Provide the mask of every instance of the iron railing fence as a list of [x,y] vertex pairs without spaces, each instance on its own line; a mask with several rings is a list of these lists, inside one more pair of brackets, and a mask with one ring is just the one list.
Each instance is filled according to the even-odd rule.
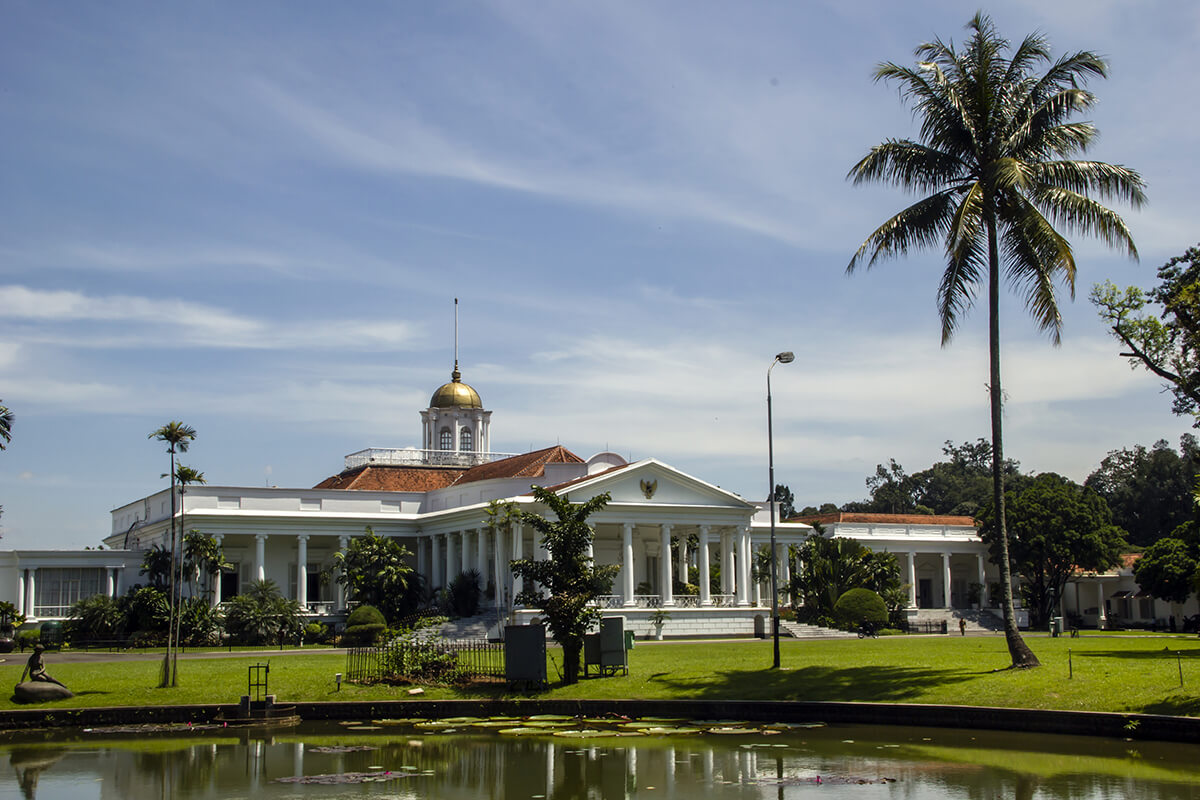
[[369,683],[392,680],[410,680],[419,682],[450,683],[488,678],[505,679],[504,643],[481,640],[452,641],[441,639],[419,640],[413,637],[402,637],[375,647],[349,648],[347,652],[346,673],[348,681]]

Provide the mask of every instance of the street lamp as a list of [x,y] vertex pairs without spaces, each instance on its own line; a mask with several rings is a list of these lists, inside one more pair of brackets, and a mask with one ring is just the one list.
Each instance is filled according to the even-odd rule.
[[785,351],[777,354],[767,371],[768,446],[769,452],[769,488],[768,499],[770,510],[770,583],[772,607],[773,649],[773,669],[780,669],[780,644],[779,637],[780,621],[778,605],[776,535],[776,508],[773,451],[772,401],[771,397],[770,380],[771,369],[778,363],[792,363],[795,357],[792,351]]

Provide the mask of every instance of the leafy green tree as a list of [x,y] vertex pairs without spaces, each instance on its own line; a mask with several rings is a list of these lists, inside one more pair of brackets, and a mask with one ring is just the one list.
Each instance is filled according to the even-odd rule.
[[563,649],[564,683],[577,683],[584,636],[601,618],[603,610],[592,604],[597,596],[608,593],[620,567],[616,565],[596,566],[588,553],[595,533],[587,521],[591,514],[605,507],[612,497],[606,492],[579,504],[571,503],[567,498],[541,486],[532,486],[533,497],[555,515],[556,519],[550,520],[538,513],[519,511],[516,519],[530,526],[540,535],[550,560],[517,559],[511,562],[512,573],[525,579],[525,588],[516,598],[517,602],[540,610],[553,637]]
[[1158,540],[1146,550],[1134,565],[1134,576],[1140,588],[1155,597],[1171,603],[1180,604],[1185,603],[1192,592],[1200,590],[1200,550],[1196,533],[1197,525],[1193,522],[1180,527],[1173,535]]
[[[1023,579],[1022,594],[1030,610],[1032,624],[1039,627],[1047,624],[1059,602],[1066,584],[1078,569],[1101,571],[1117,564],[1125,546],[1124,531],[1112,524],[1112,515],[1102,497],[1092,490],[1053,473],[1038,474],[1023,490],[1009,492],[1007,508],[1011,541],[1010,554],[1014,566]],[[981,537],[993,547],[993,561],[998,557],[996,517],[989,506],[981,515]]]
[[[869,236],[850,261],[847,270],[872,266],[882,259],[942,244],[947,263],[937,294],[944,346],[985,285],[988,303],[993,500],[1000,548],[1008,550],[1004,490],[999,305],[1002,272],[1016,287],[1039,326],[1058,343],[1062,324],[1054,287],[1059,280],[1073,293],[1076,264],[1070,245],[1054,224],[1096,237],[1137,257],[1132,237],[1120,216],[1091,197],[1123,200],[1136,207],[1144,203],[1143,181],[1136,171],[1122,166],[1071,158],[1085,151],[1097,133],[1091,124],[1070,119],[1093,106],[1095,96],[1085,88],[1088,78],[1106,76],[1106,61],[1086,50],[1053,59],[1045,37],[1030,34],[1013,50],[982,11],[967,24],[971,35],[962,51],[938,39],[917,47],[914,67],[882,63],[874,78],[896,83],[920,122],[920,140],[890,139],[875,147],[850,170],[854,183],[888,182],[925,196],[886,221]],[[1003,605],[1006,639],[1013,667],[1033,667],[1040,663],[1018,633],[1012,603],[1007,552],[1001,558]]]
[[802,601],[803,611],[808,618],[820,625],[834,625],[837,618],[835,606],[839,598],[851,589],[864,588],[883,595],[900,587],[899,566],[894,554],[872,551],[853,539],[841,537],[826,537],[818,533],[809,537],[798,549],[802,568],[793,574],[791,589],[792,595]]
[[345,585],[354,600],[378,608],[389,621],[396,621],[416,610],[421,602],[423,586],[421,577],[411,565],[412,553],[395,538],[378,536],[371,527],[367,527],[365,535],[351,539],[345,551],[334,554],[332,566],[337,582]]
[[1150,449],[1139,446],[1109,452],[1100,465],[1086,480],[1085,484],[1103,496],[1112,510],[1115,523],[1128,531],[1130,543],[1143,548],[1168,535],[1181,525],[1196,518],[1197,510],[1192,494],[1195,477],[1200,470],[1200,444],[1192,434],[1185,434],[1181,439],[1178,453],[1164,440],[1157,441]]
[[796,516],[795,501],[794,494],[787,485],[781,484],[776,484],[774,492],[774,499],[777,505],[777,519],[782,521],[790,518]]
[[274,581],[267,579],[252,581],[247,589],[229,601],[225,619],[225,631],[236,640],[250,645],[271,644],[297,637],[302,629],[301,618],[302,609],[294,599],[285,598]]
[[[1173,409],[1176,414],[1194,416],[1194,427],[1200,427],[1200,246],[1195,246],[1166,262],[1158,271],[1159,285],[1149,290],[1133,287],[1119,288],[1109,281],[1093,286],[1090,298],[1101,318],[1110,328],[1111,334],[1129,350],[1121,353],[1135,368],[1140,366],[1164,380],[1174,396]],[[1143,313],[1151,303],[1159,309],[1156,315]]]
[[148,550],[144,552],[141,567],[139,571],[139,576],[146,576],[151,587],[166,594],[171,584],[171,573],[172,559],[170,551],[166,548],[156,543]]

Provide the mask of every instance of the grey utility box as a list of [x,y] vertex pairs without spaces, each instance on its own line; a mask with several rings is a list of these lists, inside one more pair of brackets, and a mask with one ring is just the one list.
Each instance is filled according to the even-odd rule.
[[584,671],[586,676],[590,667],[596,666],[600,675],[614,675],[619,671],[623,674],[628,674],[628,665],[626,648],[625,621],[624,616],[612,616],[601,619],[599,632],[585,636],[584,651]]
[[545,627],[541,625],[510,625],[505,627],[505,671],[506,681],[510,684],[522,684],[529,686],[546,687],[548,683],[547,676],[546,636]]

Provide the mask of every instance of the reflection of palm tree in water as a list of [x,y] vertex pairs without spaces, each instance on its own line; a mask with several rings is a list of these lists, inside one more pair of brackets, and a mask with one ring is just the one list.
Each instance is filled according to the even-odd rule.
[[63,756],[63,752],[48,752],[44,750],[26,749],[14,749],[10,756],[10,763],[14,770],[23,796],[27,800],[35,800],[39,776],[44,771],[59,761]]

